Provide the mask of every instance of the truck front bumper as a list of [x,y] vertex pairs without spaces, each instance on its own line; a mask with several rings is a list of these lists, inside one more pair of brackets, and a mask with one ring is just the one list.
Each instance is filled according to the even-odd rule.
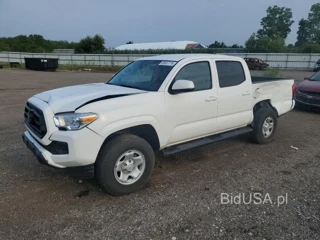
[[28,132],[24,132],[22,135],[22,139],[25,144],[27,147],[34,155],[38,161],[38,162],[42,164],[49,165],[48,162],[48,161],[42,153],[39,146],[39,149],[35,144],[35,142],[30,139],[32,138],[31,136]]
[[94,164],[98,153],[103,142],[103,140],[100,136],[88,129],[83,129],[76,132],[55,132],[50,138],[52,143],[62,143],[67,145],[67,147],[60,144],[56,144],[54,148],[50,145],[42,145],[29,131],[23,132],[22,137],[23,141],[27,147],[34,155],[38,161],[42,164],[48,165],[57,168],[63,168],[73,177],[79,179],[85,179],[94,177]]

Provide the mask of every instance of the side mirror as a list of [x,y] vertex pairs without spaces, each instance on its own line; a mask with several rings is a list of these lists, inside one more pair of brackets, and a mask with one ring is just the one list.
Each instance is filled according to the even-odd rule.
[[304,80],[309,80],[311,78],[308,77],[304,77]]
[[178,80],[176,81],[175,81],[170,91],[170,93],[175,94],[186,92],[188,92],[193,91],[195,87],[193,81],[187,80]]

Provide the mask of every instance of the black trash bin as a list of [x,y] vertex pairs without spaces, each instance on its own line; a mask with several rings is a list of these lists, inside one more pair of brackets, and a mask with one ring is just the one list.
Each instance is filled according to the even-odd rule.
[[26,69],[32,70],[45,71],[55,71],[58,67],[58,58],[25,58],[25,65]]

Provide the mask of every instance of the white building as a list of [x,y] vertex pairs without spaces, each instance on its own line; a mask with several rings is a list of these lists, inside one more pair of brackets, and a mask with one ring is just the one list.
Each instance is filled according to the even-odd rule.
[[177,50],[194,49],[198,49],[205,48],[207,47],[199,43],[192,41],[172,41],[170,42],[161,42],[143,43],[139,43],[127,44],[116,47],[115,50],[155,50],[172,49]]

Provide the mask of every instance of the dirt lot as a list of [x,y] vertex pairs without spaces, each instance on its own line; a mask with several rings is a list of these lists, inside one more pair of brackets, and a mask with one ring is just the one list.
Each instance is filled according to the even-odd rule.
[[[28,98],[34,94],[48,89],[90,82],[106,81],[111,75],[106,73],[62,72],[40,72],[0,69],[0,108],[1,112],[0,135],[0,239],[174,239],[320,239],[320,114],[299,110],[295,110],[280,118],[275,141],[270,144],[262,146],[250,143],[246,136],[214,144],[168,158],[157,156],[157,166],[151,179],[145,188],[134,194],[122,197],[113,197],[104,193],[93,179],[80,183],[68,177],[63,170],[59,171],[39,164],[21,140],[21,134],[24,130],[23,121],[24,106]],[[287,203],[279,206],[268,201],[263,204],[221,204],[221,193],[237,194],[245,193],[247,198],[250,193],[260,193],[263,198],[270,196],[273,201],[279,196],[287,196]],[[283,76],[301,80],[303,76],[312,75],[307,72],[283,72]]]

